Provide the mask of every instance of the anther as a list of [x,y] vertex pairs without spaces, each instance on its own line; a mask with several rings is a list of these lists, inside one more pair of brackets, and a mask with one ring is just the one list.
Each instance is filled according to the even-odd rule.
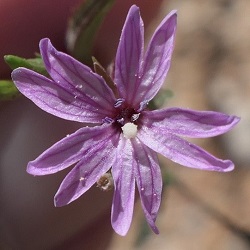
[[145,109],[148,104],[148,100],[146,100],[142,102],[141,101],[139,109],[138,108],[137,112],[140,112]]
[[102,120],[104,124],[105,123],[108,123],[109,124],[113,122],[114,120],[112,118],[106,117]]
[[124,100],[125,99],[120,98],[118,99],[117,99],[114,105],[115,108],[117,108],[121,106],[123,104]]
[[131,116],[131,120],[132,122],[136,121],[139,117],[140,115],[140,113],[136,114],[134,114]]

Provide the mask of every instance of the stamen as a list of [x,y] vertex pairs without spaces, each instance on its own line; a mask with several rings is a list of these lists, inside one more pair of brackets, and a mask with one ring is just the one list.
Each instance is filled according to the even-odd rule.
[[123,134],[126,139],[131,139],[136,137],[137,133],[137,125],[136,125],[133,123],[129,123],[131,122],[127,123],[122,127]]
[[136,114],[133,114],[131,118],[132,123],[133,122],[137,120],[139,118],[140,114],[140,113]]
[[148,104],[148,102],[150,101],[146,100],[142,102],[141,101],[139,109],[138,108],[137,112],[140,112],[145,109]]
[[121,124],[122,126],[124,123],[125,119],[123,118],[119,118],[121,119],[117,119],[117,122]]
[[125,99],[120,98],[118,99],[117,99],[116,103],[114,105],[115,108],[117,108],[121,106],[123,104],[124,100]]
[[105,123],[109,123],[108,124],[115,122],[114,121],[112,118],[106,117],[102,120],[104,124]]

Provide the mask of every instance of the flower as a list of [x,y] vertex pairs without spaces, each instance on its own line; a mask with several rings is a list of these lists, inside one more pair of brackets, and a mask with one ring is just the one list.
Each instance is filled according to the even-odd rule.
[[115,60],[114,79],[118,94],[114,93],[101,76],[95,73],[88,67],[82,64],[67,54],[57,51],[52,45],[49,39],[41,39],[40,44],[41,55],[51,79],[25,68],[19,68],[13,71],[12,77],[18,89],[44,111],[67,120],[93,124],[93,127],[83,127],[74,133],[65,137],[44,152],[36,159],[28,163],[27,172],[34,175],[46,175],[55,173],[70,166],[76,164],[62,182],[55,196],[55,206],[63,206],[73,201],[82,195],[108,171],[112,172],[114,183],[114,191],[111,220],[114,230],[121,235],[125,235],[130,227],[133,213],[135,190],[136,183],[140,196],[143,210],[148,223],[154,232],[159,233],[155,223],[161,200],[162,182],[161,173],[157,157],[157,152],[177,163],[188,167],[222,172],[231,171],[235,167],[230,160],[222,160],[213,156],[199,147],[181,138],[180,136],[198,138],[210,137],[222,134],[233,128],[239,121],[238,117],[210,111],[196,111],[178,108],[171,108],[151,111],[147,109],[147,104],[156,94],[162,85],[170,67],[171,56],[173,51],[177,16],[175,11],[170,12],[163,20],[154,33],[149,44],[145,56],[143,51],[144,45],[143,23],[137,6],[132,6],[129,11],[122,32]]

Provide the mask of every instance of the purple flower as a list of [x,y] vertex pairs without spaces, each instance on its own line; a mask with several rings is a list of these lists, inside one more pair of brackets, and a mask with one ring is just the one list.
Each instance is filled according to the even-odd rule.
[[12,78],[20,92],[30,99],[38,106],[47,112],[64,119],[86,123],[92,123],[94,127],[84,127],[53,145],[33,161],[29,162],[27,170],[32,175],[46,175],[55,173],[75,164],[73,168],[65,178],[55,196],[55,206],[62,206],[72,202],[83,194],[107,172],[111,169],[114,182],[114,192],[112,208],[112,226],[118,234],[125,235],[130,227],[133,212],[135,191],[135,184],[137,185],[146,219],[153,231],[159,233],[155,223],[161,200],[162,182],[161,173],[157,157],[157,152],[177,163],[188,167],[214,171],[228,172],[235,167],[230,160],[222,160],[213,156],[199,147],[181,138],[180,136],[198,138],[210,137],[222,134],[233,128],[239,121],[238,117],[210,111],[196,111],[178,108],[173,108],[151,111],[147,109],[147,104],[156,94],[162,85],[170,67],[171,56],[173,51],[177,16],[175,10],[166,16],[154,33],[145,54],[143,53],[144,43],[143,24],[138,7],[132,5],[125,22],[115,60],[114,82],[117,88],[116,95],[101,77],[89,68],[68,55],[58,51],[54,48],[48,39],[41,40],[40,49],[43,60],[51,79],[24,68],[19,68],[13,71]]

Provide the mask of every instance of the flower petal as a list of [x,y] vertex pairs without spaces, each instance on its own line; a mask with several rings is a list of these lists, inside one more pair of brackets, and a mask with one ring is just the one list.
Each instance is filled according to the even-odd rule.
[[18,68],[12,72],[12,78],[20,92],[35,103],[39,107],[45,111],[51,114],[56,116],[67,120],[71,120],[80,122],[101,123],[104,118],[110,114],[110,112],[103,108],[100,108],[93,103],[87,103],[85,99],[77,96],[76,90],[70,91],[60,84],[56,83],[42,75],[28,69],[24,68]]
[[234,169],[234,164],[229,160],[222,160],[217,158],[205,151],[199,147],[173,134],[165,132],[164,133],[160,130],[154,128],[150,128],[143,126],[139,131],[137,135],[140,140],[146,145],[150,148],[159,153],[163,155],[173,161],[184,166],[194,168],[213,171],[226,172],[230,171]]
[[135,162],[134,163],[133,149],[131,143],[131,141],[126,139],[121,135],[120,143],[118,147],[116,160],[112,168],[112,173],[114,181],[115,187],[115,191],[113,199],[111,220],[113,228],[118,234],[124,236],[128,231],[132,220],[134,204],[135,186],[134,170],[134,166]]
[[135,103],[137,104],[143,101],[148,101],[152,99],[156,94],[161,87],[165,79],[167,74],[170,67],[171,58],[174,46],[174,40],[176,31],[177,17],[176,11],[173,11],[168,14],[160,24],[153,35],[148,47],[145,57],[141,75],[140,84],[135,97]]
[[111,114],[113,110],[113,106],[116,100],[112,91],[105,82],[102,77],[95,73],[88,67],[84,65],[72,57],[62,52],[57,51],[52,45],[49,39],[45,38],[40,41],[40,49],[41,53],[46,69],[54,81],[62,86],[68,91],[78,98],[84,103],[91,106],[91,105],[97,109],[101,109],[107,111],[107,116]]
[[137,166],[135,168],[135,172],[136,180],[141,199],[141,201],[145,216],[150,226],[157,235],[159,232],[155,225],[155,221],[157,216],[161,201],[162,183],[162,178],[160,168],[158,162],[157,154],[146,146],[141,143],[138,139],[132,140],[134,151],[134,158],[135,156]]
[[29,162],[27,169],[27,172],[34,175],[46,175],[55,173],[68,167],[77,162],[89,152],[91,152],[96,148],[100,148],[107,143],[105,142],[110,140],[112,142],[113,138],[116,133],[112,126],[108,125],[90,127],[85,127],[80,129],[74,133],[64,138],[58,142],[48,149],[37,158],[33,161]]
[[140,16],[139,9],[137,6],[133,5],[130,9],[125,22],[122,32],[120,40],[117,51],[115,63],[115,81],[114,81],[117,85],[120,97],[126,99],[127,104],[131,104],[134,97],[133,95],[138,87],[138,82],[137,82],[140,65],[142,61],[143,48],[144,40],[144,35],[143,22]]
[[54,200],[55,206],[62,206],[66,205],[80,197],[84,193],[105,173],[110,169],[112,165],[115,160],[116,152],[116,147],[118,143],[119,134],[115,133],[111,137],[93,144],[92,146],[86,147],[87,149],[81,159],[74,168],[70,171],[61,184],[55,196]]
[[215,136],[225,133],[231,129],[239,122],[240,118],[233,116],[227,115],[222,113],[210,111],[195,111],[187,109],[175,108],[166,109],[151,111],[144,111],[142,114],[143,124],[145,124],[148,128],[161,131],[161,133],[171,133],[194,138],[203,138]]

